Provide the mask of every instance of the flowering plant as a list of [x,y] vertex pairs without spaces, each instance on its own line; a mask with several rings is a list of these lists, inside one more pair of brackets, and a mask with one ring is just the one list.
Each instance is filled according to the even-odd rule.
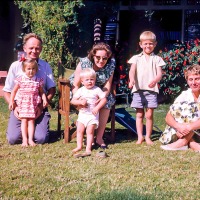
[[172,100],[179,95],[181,91],[186,89],[187,85],[186,81],[184,77],[184,69],[193,64],[200,64],[200,41],[199,39],[195,39],[195,40],[183,43],[182,43],[178,41],[174,45],[174,49],[170,50],[165,49],[164,51],[160,50],[158,55],[162,57],[166,64],[163,68],[163,77],[159,84],[159,88],[160,94],[167,95],[167,97],[171,100]]

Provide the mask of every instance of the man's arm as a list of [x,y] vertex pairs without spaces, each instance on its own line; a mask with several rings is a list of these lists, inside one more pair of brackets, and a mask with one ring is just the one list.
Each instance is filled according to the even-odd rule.
[[55,87],[53,87],[49,89],[46,96],[47,96],[48,103],[50,103],[55,94],[56,90]]
[[4,98],[9,105],[11,93],[9,92],[4,91]]

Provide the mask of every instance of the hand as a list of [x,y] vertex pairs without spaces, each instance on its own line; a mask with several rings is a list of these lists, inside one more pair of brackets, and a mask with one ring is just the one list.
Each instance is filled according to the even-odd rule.
[[47,101],[43,101],[43,108],[46,108],[48,106],[48,102]]
[[9,110],[14,110],[13,107],[14,109],[13,103],[9,103]]
[[131,89],[135,84],[134,80],[133,82],[129,82],[128,87],[129,88]]
[[181,133],[177,132],[176,134],[179,139],[183,138],[184,137]]
[[15,107],[14,112],[15,117],[20,120],[22,119],[19,117],[19,112],[18,107]]
[[81,98],[80,101],[80,106],[85,107],[87,107],[88,103],[87,105],[87,100],[83,98]]
[[147,86],[150,88],[151,88],[155,87],[156,83],[157,82],[154,81],[150,82],[151,83]]
[[16,106],[15,100],[14,102],[10,102],[9,105],[9,110],[14,110],[15,109],[17,105]]
[[191,132],[192,131],[190,125],[188,124],[180,124],[176,127],[177,133],[178,131],[178,135],[177,136],[181,138],[185,136]]
[[93,108],[92,113],[93,115],[97,115],[99,111],[97,108]]
[[42,113],[41,105],[40,107],[39,105],[36,109],[35,119],[37,119]]

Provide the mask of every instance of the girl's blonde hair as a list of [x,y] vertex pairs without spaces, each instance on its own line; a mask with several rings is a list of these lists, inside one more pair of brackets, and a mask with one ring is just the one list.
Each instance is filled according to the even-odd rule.
[[149,40],[154,41],[152,42],[156,42],[156,36],[153,32],[149,31],[145,31],[141,33],[140,37],[140,41]]
[[25,72],[25,68],[28,66],[34,66],[36,70],[37,73],[38,69],[38,65],[36,61],[36,60],[31,59],[27,59],[25,58],[22,62],[22,68],[23,72]]
[[84,68],[82,71],[81,69],[80,76],[81,79],[87,76],[88,76],[92,77],[96,79],[96,72],[91,68]]
[[187,80],[189,75],[200,75],[200,65],[196,64],[194,64],[188,67],[188,68],[184,70],[185,79]]

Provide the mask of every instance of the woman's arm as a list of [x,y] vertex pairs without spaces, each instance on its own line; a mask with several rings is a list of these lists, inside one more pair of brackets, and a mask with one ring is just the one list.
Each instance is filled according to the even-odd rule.
[[181,124],[177,122],[174,118],[170,113],[171,112],[168,112],[165,119],[166,123],[173,128],[178,132],[177,135],[180,138],[190,133],[191,132],[191,128],[187,125],[189,124],[181,123]]
[[81,85],[80,73],[82,69],[81,68],[81,63],[79,62],[74,73],[74,80],[72,88],[72,92],[73,94],[78,90]]
[[113,78],[114,73],[113,73],[105,84],[102,89],[103,92],[105,93],[106,97],[108,96],[111,90]]

